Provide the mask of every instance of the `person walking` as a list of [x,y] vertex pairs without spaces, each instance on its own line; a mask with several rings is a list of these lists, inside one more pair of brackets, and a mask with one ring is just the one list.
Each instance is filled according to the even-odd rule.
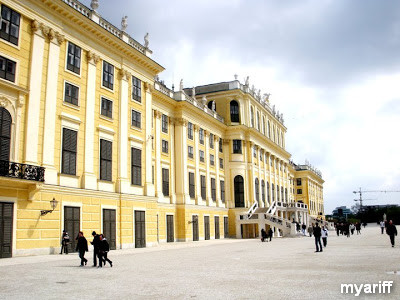
[[325,246],[326,248],[327,244],[328,231],[325,226],[322,226],[321,231],[321,235],[324,248]]
[[266,239],[268,242],[268,237],[266,232],[263,227],[261,230],[261,240],[263,243]]
[[272,228],[271,230],[271,226],[268,231],[268,235],[267,239],[269,236],[270,243],[272,241],[273,233]]
[[69,235],[67,231],[66,233],[66,230],[63,230],[63,232],[61,240],[61,249],[60,253],[61,255],[64,251],[65,254],[68,254],[68,245],[70,241]]
[[112,268],[113,265],[111,260],[109,260],[107,256],[109,251],[110,250],[108,241],[107,240],[102,233],[101,235],[100,233],[99,240],[100,238],[99,249],[99,268],[103,267],[102,266],[102,264],[103,262],[105,267],[106,262],[108,262]]
[[302,232],[305,237],[306,234],[306,229],[307,227],[303,222],[302,227]]
[[96,267],[97,265],[97,260],[99,253],[100,238],[98,234],[94,231],[92,232],[93,240],[91,243],[92,244],[94,248],[93,259],[93,267]]
[[351,236],[352,235],[353,235],[355,230],[355,226],[352,222],[350,225]]
[[313,234],[315,238],[316,251],[314,252],[322,252],[321,236],[321,228],[320,228],[318,223],[317,222],[313,230]]
[[361,234],[361,225],[358,221],[355,226],[356,227],[357,235],[360,234]]
[[395,243],[395,236],[397,236],[397,231],[396,227],[393,223],[392,220],[390,220],[388,226],[387,224],[386,233],[389,235],[392,247],[394,247]]
[[79,257],[81,258],[81,262],[80,266],[82,267],[87,264],[87,260],[84,256],[86,251],[87,253],[88,249],[88,246],[86,238],[84,236],[82,231],[79,231],[78,236],[78,240],[76,248],[76,251],[80,252],[79,253]]
[[384,234],[385,224],[386,223],[382,220],[380,223],[381,233],[382,234]]
[[308,233],[310,237],[312,237],[313,231],[313,225],[315,224],[313,224],[309,226],[307,230],[308,230]]

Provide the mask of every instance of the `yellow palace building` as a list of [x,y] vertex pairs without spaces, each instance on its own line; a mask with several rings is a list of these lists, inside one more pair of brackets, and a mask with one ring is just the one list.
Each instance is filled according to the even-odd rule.
[[[126,19],[122,21],[120,30],[97,14],[98,1],[92,1],[90,9],[75,0],[0,0],[1,19],[0,40],[0,257],[56,253],[60,250],[60,238],[64,228],[74,238],[81,229],[88,238],[93,230],[106,234],[112,249],[149,247],[166,242],[191,241],[234,237],[243,238],[259,236],[259,229],[273,227],[277,235],[293,234],[293,221],[308,223],[323,216],[323,181],[320,173],[308,165],[300,166],[293,164],[285,147],[286,129],[282,115],[271,108],[268,98],[238,80],[184,89],[182,80],[178,90],[167,88],[157,75],[165,69],[152,59],[146,35],[143,46],[126,33]],[[73,238],[71,248],[76,246]]]

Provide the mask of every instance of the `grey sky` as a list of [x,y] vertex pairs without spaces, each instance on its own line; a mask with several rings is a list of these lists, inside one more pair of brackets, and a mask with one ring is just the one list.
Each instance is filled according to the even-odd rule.
[[[250,75],[250,85],[272,94],[270,101],[283,113],[288,130],[286,145],[295,162],[303,163],[305,159],[322,171],[324,181],[325,213],[329,214],[338,205],[354,205],[352,191],[361,187],[366,190],[400,190],[399,136],[397,132],[400,128],[400,96],[399,92],[400,72],[400,1],[392,0],[379,1],[375,0],[289,0],[285,1],[273,0],[174,0],[166,1],[148,0],[144,1],[100,0],[99,14],[118,27],[124,14],[128,16],[128,33],[141,43],[147,31],[150,35],[150,47],[153,51],[153,58],[167,69],[160,76],[170,87],[174,81],[176,87],[182,77],[185,87],[231,80],[236,73],[241,80]],[[400,193],[365,194],[365,198],[378,199],[364,203],[375,204],[400,203]],[[90,6],[90,0],[82,0],[85,5]]]

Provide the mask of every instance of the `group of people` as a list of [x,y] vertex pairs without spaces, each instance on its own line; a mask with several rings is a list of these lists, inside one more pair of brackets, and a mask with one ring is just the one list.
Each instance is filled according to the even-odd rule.
[[[352,236],[356,230],[357,234],[357,235],[361,234],[361,223],[357,222],[355,224],[346,222],[345,223],[341,222],[343,223],[337,223],[336,222],[335,227],[337,234],[337,236],[342,235],[346,235],[344,236],[350,237],[350,233]],[[365,224],[364,227],[365,229]]]
[[[106,265],[107,261],[112,268],[113,264],[112,262],[108,257],[108,253],[110,249],[109,244],[107,240],[103,234],[98,234],[94,231],[92,232],[93,240],[91,243],[94,249],[93,256],[93,267],[102,268],[103,264]],[[84,257],[86,252],[88,252],[88,243],[82,231],[79,231],[78,235],[76,238],[77,242],[76,249],[79,253],[79,256],[81,260],[80,266],[82,267],[87,264],[88,260]],[[64,229],[62,239],[61,255],[64,250],[67,255],[68,253],[69,236],[68,234]],[[98,261],[98,266],[96,265]]]
[[[312,225],[313,233],[315,240],[316,251],[314,252],[323,252],[323,251],[322,245],[323,242],[323,247],[326,247],[327,245],[328,230],[326,226],[324,226],[320,227],[318,222],[314,225],[313,223]],[[321,242],[321,237],[322,239],[322,243]]]
[[263,242],[267,241],[268,243],[268,237],[270,242],[272,241],[273,232],[271,228],[270,227],[267,233],[264,229],[263,227],[261,230],[261,241]]

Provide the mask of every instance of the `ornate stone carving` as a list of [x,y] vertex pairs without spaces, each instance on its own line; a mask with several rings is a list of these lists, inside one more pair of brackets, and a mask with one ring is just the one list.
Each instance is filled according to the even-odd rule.
[[87,54],[87,58],[89,63],[92,63],[96,65],[99,61],[100,60],[100,56],[96,54],[91,51],[88,51]]
[[228,139],[223,139],[223,145],[229,145],[230,144],[230,140]]
[[124,69],[120,69],[119,72],[120,79],[125,80],[129,80],[129,79],[131,75],[129,71],[128,73],[128,71]]
[[63,44],[63,43],[65,40],[65,36],[57,32],[56,31],[55,38],[56,38],[59,45]]
[[158,119],[161,119],[162,115],[162,113],[160,111],[156,110],[154,110],[154,117]]
[[144,35],[144,47],[147,48],[149,47],[149,33],[146,33],[145,37]]
[[128,20],[128,16],[124,16],[121,21],[121,29],[122,31],[126,31],[128,25],[127,18]]
[[31,29],[33,33],[35,33],[39,30],[41,29],[41,25],[43,25],[36,20],[33,20],[31,23]]
[[178,125],[186,127],[188,123],[189,122],[185,119],[181,118],[176,118],[175,120]]
[[144,82],[144,87],[146,92],[152,92],[153,88],[152,89],[152,84],[147,82]]
[[98,0],[92,0],[90,5],[92,9],[96,12],[96,11],[99,6]]
[[197,133],[199,131],[200,127],[199,125],[194,124],[194,129]]
[[25,103],[25,97],[23,95],[19,95],[19,97],[17,101],[17,105],[20,109]]

